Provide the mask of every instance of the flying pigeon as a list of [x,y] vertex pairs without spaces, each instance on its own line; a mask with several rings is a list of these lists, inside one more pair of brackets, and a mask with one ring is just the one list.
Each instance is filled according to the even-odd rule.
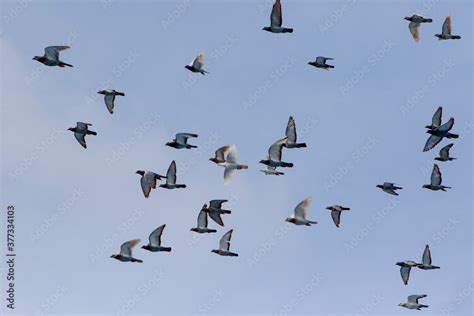
[[426,308],[429,306],[427,305],[419,304],[418,301],[421,298],[427,297],[427,295],[423,295],[412,295],[408,296],[408,301],[404,303],[400,303],[399,305],[408,309],[414,309],[421,310],[421,308]]
[[282,149],[288,138],[286,135],[285,137],[279,140],[272,144],[268,150],[268,155],[267,159],[263,160],[260,160],[260,164],[261,163],[268,166],[275,167],[293,167],[293,163],[290,163],[281,161],[282,155]]
[[447,139],[458,138],[459,136],[460,135],[450,133],[449,131],[451,130],[454,124],[454,118],[451,117],[448,122],[447,122],[440,126],[434,129],[430,129],[426,132],[432,135],[427,139],[423,151],[425,152],[430,150],[436,146],[444,137],[449,138]]
[[437,36],[439,40],[456,39],[461,39],[461,36],[457,35],[451,35],[451,29],[452,31],[451,22],[451,16],[447,16],[443,24],[442,29],[442,33],[440,34],[435,34],[436,38]]
[[55,66],[64,67],[66,66],[70,67],[74,67],[71,65],[63,62],[59,60],[59,52],[71,48],[68,46],[50,46],[45,48],[45,52],[43,56],[34,56],[33,59],[44,64],[44,65],[51,66]]
[[204,63],[204,55],[202,52],[198,54],[190,64],[185,66],[185,68],[195,73],[200,73],[203,75],[210,73],[203,69]]
[[219,255],[224,256],[238,256],[238,254],[230,251],[230,242],[233,230],[233,228],[223,235],[223,236],[220,240],[219,245],[219,249],[214,249],[210,251],[213,252]]
[[161,236],[166,225],[164,224],[155,229],[149,236],[149,244],[141,247],[143,249],[148,250],[152,252],[169,252],[173,249],[170,247],[162,247],[161,244]]
[[285,220],[296,225],[300,225],[311,226],[311,224],[315,224],[319,223],[315,221],[310,221],[306,219],[307,212],[307,208],[308,208],[311,202],[311,197],[308,197],[305,199],[296,206],[294,210],[294,214],[293,214]]
[[419,40],[419,28],[422,22],[423,23],[430,23],[434,20],[427,18],[425,18],[419,15],[414,14],[410,17],[406,17],[403,19],[410,21],[409,25],[409,29],[415,41],[418,42]]
[[135,239],[126,242],[121,245],[119,254],[115,254],[111,255],[111,258],[113,258],[123,262],[135,262],[142,263],[143,261],[139,259],[134,258],[132,255],[132,248],[136,246],[139,242],[140,244],[140,239]]
[[282,27],[282,11],[281,4],[280,0],[276,0],[274,4],[271,12],[270,21],[270,27],[264,27],[263,30],[274,33],[292,33],[294,29],[290,28],[286,28]]
[[333,60],[335,59],[331,58],[319,56],[318,58],[317,56],[315,61],[308,62],[308,64],[313,66],[317,68],[321,68],[327,70],[331,69],[329,68],[334,68],[334,66],[326,63],[327,60]]
[[209,158],[209,160],[217,164],[226,162],[225,161],[225,159],[224,155],[230,148],[230,146],[228,145],[224,145],[226,146],[221,147],[215,151],[215,157]]
[[192,228],[189,230],[199,233],[214,233],[218,231],[214,229],[210,229],[206,226],[208,226],[207,209],[207,205],[205,204],[199,213],[197,222],[197,226],[196,228]]
[[433,116],[431,125],[428,125],[424,127],[433,130],[437,128],[441,125],[442,117],[442,109],[443,109],[440,105],[436,111]]
[[85,136],[88,135],[92,135],[96,136],[98,134],[97,133],[88,129],[89,126],[93,125],[89,123],[77,122],[76,127],[72,128],[72,127],[67,130],[74,132],[74,135],[77,140],[83,148],[87,148],[87,145],[85,140]]
[[231,211],[229,210],[222,209],[222,204],[228,201],[229,200],[211,200],[209,203],[209,207],[207,207],[207,204],[204,204],[203,209],[207,212],[209,213],[209,217],[215,221],[218,225],[223,226],[224,226],[224,224],[221,217],[221,214],[231,214]]
[[197,146],[191,145],[187,143],[188,138],[197,138],[198,136],[197,134],[187,133],[177,133],[175,137],[172,142],[170,142],[166,143],[166,146],[172,147],[177,149],[181,149],[186,148],[186,149],[197,148]]
[[396,185],[396,184],[388,182],[385,182],[381,185],[380,185],[375,186],[381,189],[386,193],[398,196],[399,194],[395,191],[403,188],[401,187]]
[[423,253],[422,260],[422,264],[417,267],[424,270],[439,269],[441,268],[439,266],[435,266],[430,263],[432,263],[431,254],[429,247],[429,245],[426,245]]
[[420,264],[413,261],[406,261],[402,262],[397,262],[396,265],[400,266],[400,273],[404,284],[407,285],[408,283],[410,272],[412,267],[416,267],[420,265]]
[[272,167],[267,165],[265,169],[259,170],[262,172],[266,174],[267,175],[274,175],[278,176],[283,175],[285,174],[276,170],[276,167]]
[[107,108],[110,114],[113,114],[114,108],[115,95],[116,96],[125,96],[125,94],[112,89],[104,89],[106,90],[101,90],[96,93],[104,95],[104,100]]
[[450,157],[449,154],[450,149],[452,148],[454,144],[452,143],[445,146],[441,149],[439,153],[439,157],[436,157],[433,159],[444,162],[447,161],[451,161],[457,159],[457,158]]
[[442,176],[439,168],[437,164],[434,164],[431,176],[431,183],[429,184],[423,185],[423,188],[429,189],[435,191],[441,190],[446,192],[446,189],[451,189],[451,187],[448,187],[441,184],[442,182]]
[[173,160],[170,165],[167,171],[166,179],[166,183],[165,184],[161,184],[160,187],[168,189],[185,188],[186,188],[186,184],[176,184],[176,164],[174,160]]
[[226,186],[229,182],[235,170],[249,169],[247,165],[237,164],[237,150],[235,146],[236,145],[232,145],[224,152],[228,152],[223,162],[220,160],[222,153],[216,152],[216,158],[212,158],[209,160],[216,162],[218,166],[225,167],[224,176],[224,183]]
[[160,180],[167,177],[163,176],[150,171],[147,171],[139,170],[135,173],[141,175],[140,183],[141,183],[142,190],[146,199],[147,197],[148,199],[151,189],[156,189],[156,180]]
[[296,127],[294,118],[290,116],[287,124],[286,133],[287,141],[282,145],[287,148],[300,148],[307,147],[305,143],[297,143],[297,138]]
[[331,210],[331,216],[337,228],[340,224],[340,220],[341,212],[344,211],[350,210],[350,208],[344,207],[338,205],[334,205],[332,206],[326,207],[327,210]]

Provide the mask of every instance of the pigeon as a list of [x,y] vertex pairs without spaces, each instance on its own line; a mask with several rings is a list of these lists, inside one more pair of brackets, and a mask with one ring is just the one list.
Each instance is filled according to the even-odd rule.
[[276,167],[272,167],[267,165],[265,169],[259,170],[262,172],[266,174],[267,175],[274,175],[278,176],[283,175],[285,174],[276,170]]
[[294,118],[290,116],[287,124],[286,133],[287,141],[282,145],[287,148],[302,148],[307,147],[305,143],[297,143],[297,138],[296,127]]
[[135,173],[141,175],[141,179],[140,181],[143,193],[144,193],[145,198],[148,198],[150,193],[151,189],[156,189],[156,180],[160,180],[167,177],[163,176],[150,171],[147,171],[139,170]]
[[419,15],[414,14],[410,17],[406,17],[403,19],[410,21],[409,25],[409,29],[415,41],[418,42],[419,40],[419,28],[422,22],[423,23],[430,23],[434,20],[427,18],[425,18]]
[[340,224],[340,220],[341,212],[344,211],[350,210],[350,208],[344,207],[338,205],[334,205],[332,206],[326,207],[327,210],[331,210],[331,216],[337,228]]
[[431,176],[431,183],[429,184],[423,185],[423,188],[429,189],[435,191],[441,190],[446,192],[446,189],[451,189],[451,187],[445,186],[441,184],[442,182],[442,176],[439,168],[437,164],[434,164]]
[[399,189],[404,189],[401,187],[396,185],[396,184],[388,182],[385,182],[381,185],[375,186],[381,189],[386,193],[398,196],[399,194],[395,191]]
[[396,265],[400,266],[400,273],[404,284],[407,285],[408,283],[410,272],[412,267],[416,267],[420,265],[420,264],[413,261],[406,261],[402,262],[397,262]]
[[430,263],[432,263],[431,254],[429,247],[429,245],[426,245],[423,253],[422,260],[422,264],[417,267],[424,270],[440,269],[440,267],[439,266],[435,266]]
[[210,158],[208,159],[216,164],[223,163],[225,162],[225,158],[224,155],[230,148],[230,146],[228,145],[224,145],[226,146],[221,147],[215,151],[215,157]]
[[282,27],[282,11],[281,4],[280,0],[276,0],[272,8],[271,14],[270,17],[270,22],[271,22],[269,27],[264,27],[263,30],[274,33],[292,33],[294,29],[290,28],[286,28]]
[[197,138],[198,136],[197,134],[187,133],[177,133],[175,137],[172,142],[168,142],[167,141],[166,146],[172,147],[177,149],[181,149],[186,148],[186,149],[197,148],[197,146],[191,145],[187,143],[188,138]]
[[92,135],[96,136],[98,134],[97,133],[88,129],[89,126],[93,125],[89,123],[77,122],[75,127],[68,128],[68,130],[74,132],[75,137],[79,143],[83,148],[87,148],[87,145],[85,140],[85,136],[88,135]]
[[186,188],[186,184],[176,184],[176,164],[174,160],[173,160],[170,165],[167,171],[166,179],[166,183],[159,186],[162,188],[171,189],[182,188]]
[[135,262],[142,263],[143,261],[139,259],[134,258],[132,255],[132,248],[136,246],[139,242],[140,244],[140,239],[135,239],[126,242],[121,245],[119,254],[115,254],[111,255],[111,258],[113,258],[123,262]]
[[329,68],[334,68],[334,66],[326,63],[327,60],[334,60],[333,58],[318,56],[320,57],[316,57],[316,59],[317,60],[308,62],[308,64],[313,66],[317,68],[321,68],[327,70],[331,69]]
[[260,160],[260,164],[261,163],[268,166],[275,167],[289,167],[289,168],[293,167],[293,163],[290,163],[281,161],[282,155],[282,149],[288,138],[286,135],[285,137],[277,141],[271,145],[268,151],[268,155],[267,159],[263,160]]
[[452,31],[451,22],[451,16],[447,16],[443,24],[442,29],[442,33],[440,34],[435,34],[436,37],[438,37],[438,40],[457,39],[461,39],[461,36],[457,35],[451,35],[451,29]]
[[454,144],[452,143],[447,145],[442,148],[441,149],[439,153],[439,157],[436,157],[433,159],[444,162],[447,161],[451,161],[457,159],[449,156],[449,152],[452,147]]
[[210,73],[203,69],[204,63],[204,55],[202,52],[198,54],[190,64],[185,66],[185,68],[195,73],[200,73],[203,75]]
[[433,130],[437,128],[441,125],[442,115],[442,109],[443,109],[440,105],[436,111],[433,116],[431,125],[428,125],[424,127]]
[[285,220],[296,225],[300,225],[311,226],[311,224],[315,224],[319,223],[315,221],[310,221],[306,219],[307,212],[307,208],[308,208],[311,202],[311,197],[308,197],[305,199],[296,206],[294,210],[294,214],[293,214]]
[[222,256],[230,256],[234,257],[239,255],[230,251],[230,242],[233,230],[233,228],[226,233],[223,236],[220,240],[219,245],[219,249],[214,249],[210,251],[212,252]]
[[169,252],[173,249],[170,247],[162,247],[161,244],[161,236],[166,225],[164,224],[155,229],[149,236],[149,244],[141,247],[143,249],[153,252]]
[[[219,159],[214,160],[213,158],[209,159],[217,163],[217,165],[225,168],[224,175],[224,184],[226,185],[229,183],[234,172],[237,168],[237,170],[248,169],[248,165],[238,164],[237,161],[237,150],[235,146],[236,145],[231,145],[227,151],[227,155],[223,161],[217,160]],[[216,158],[218,153],[216,151]],[[216,161],[220,161],[221,162],[216,162]]]
[[457,138],[460,136],[449,132],[452,128],[454,124],[454,118],[451,117],[447,122],[440,126],[434,129],[430,129],[426,132],[432,135],[427,139],[423,151],[425,152],[430,150],[436,146],[444,137],[449,138],[447,139]]
[[223,226],[224,226],[224,224],[221,217],[221,214],[231,214],[231,211],[229,210],[222,209],[222,204],[226,202],[228,202],[228,200],[211,200],[209,203],[209,207],[207,207],[207,204],[204,204],[203,209],[205,209],[205,211],[209,213],[209,217],[215,221],[218,225]]
[[69,64],[66,63],[59,60],[59,52],[71,48],[68,46],[50,46],[45,48],[45,52],[43,56],[35,56],[34,55],[33,60],[37,60],[37,61],[42,63],[47,66],[56,66],[63,67],[67,66],[69,67],[73,67],[73,65]]
[[199,213],[197,222],[197,226],[198,227],[189,229],[194,232],[201,233],[214,233],[218,231],[214,229],[210,229],[206,226],[208,226],[207,209],[207,205],[205,204]]
[[104,100],[107,108],[110,114],[113,114],[114,110],[114,106],[115,96],[125,96],[125,94],[112,89],[104,89],[106,90],[101,90],[96,93],[104,95]]
[[414,309],[421,310],[421,308],[426,308],[429,306],[427,305],[419,304],[418,301],[421,298],[427,297],[427,295],[423,295],[412,295],[408,296],[408,301],[405,303],[401,303],[398,305],[409,309]]

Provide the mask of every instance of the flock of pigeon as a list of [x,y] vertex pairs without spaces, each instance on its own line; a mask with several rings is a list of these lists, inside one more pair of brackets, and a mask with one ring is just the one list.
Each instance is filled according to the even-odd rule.
[[[259,162],[267,167],[259,171],[267,175],[283,176],[283,172],[277,170],[277,168],[293,168],[293,163],[282,161],[282,155],[283,149],[302,148],[306,147],[306,143],[298,143],[294,117],[290,117],[287,124],[285,136],[272,144],[268,150],[268,156]],[[152,189],[156,189],[157,181],[167,179],[159,187],[167,189],[187,188],[185,184],[176,184],[176,175],[177,169],[175,161],[172,161],[165,176],[149,171],[139,170],[135,172],[141,176],[140,182],[144,197],[148,198]],[[431,124],[425,127],[430,135],[422,151],[428,151],[432,149],[445,138],[450,139],[459,138],[450,132],[454,124],[454,118],[450,118],[446,123],[442,124],[442,107],[439,107],[433,116]],[[224,226],[221,214],[231,214],[230,210],[223,209],[222,205],[228,200],[211,200],[208,205],[204,204],[198,215],[197,226],[190,230],[197,233],[216,233],[218,230],[208,228],[208,216],[220,226]],[[209,159],[218,166],[224,167],[224,184],[228,184],[235,171],[248,169],[248,166],[237,162],[237,148],[233,145],[226,145],[216,150],[215,156]],[[431,253],[427,244],[422,257],[422,262],[409,261],[397,262],[403,282],[407,286],[412,266],[424,270],[440,269],[431,264]],[[69,48],[68,46],[52,46],[45,48],[45,55],[32,58],[48,66],[74,67],[58,59],[60,52]],[[282,27],[282,13],[280,0],[276,0],[272,8],[269,26],[262,29],[272,33],[292,33],[294,29]],[[307,197],[295,207],[294,213],[285,220],[296,225],[310,226],[317,223],[306,218],[308,208],[311,202],[311,197]],[[149,243],[141,248],[153,252],[170,252],[172,248],[162,246],[161,237],[166,225],[161,225],[149,234]],[[139,238],[125,242],[121,245],[119,254],[115,254],[110,257],[123,262],[144,262],[132,256],[132,249],[141,242]],[[76,126],[69,129],[82,147],[87,148],[85,136],[98,134],[88,128],[93,124],[77,122]],[[198,147],[187,142],[191,138],[197,138],[198,134],[188,133],[177,133],[174,139],[165,145],[177,149],[190,149]],[[219,242],[219,248],[211,251],[222,256],[239,256],[234,252],[230,251],[230,244],[233,228],[225,233]],[[434,20],[418,15],[404,18],[410,22],[409,29],[415,41],[419,42],[419,28],[422,23],[430,23]],[[442,185],[442,179],[439,167],[435,162],[433,168],[430,184],[424,185],[423,188],[446,191],[449,187]],[[104,95],[105,106],[111,115],[114,111],[115,96],[125,96],[125,94],[112,89],[98,90],[98,93]],[[193,73],[210,74],[204,68],[204,53],[199,53],[190,64],[184,67]],[[442,33],[434,35],[440,40],[460,39],[460,36],[451,34],[451,16],[445,19],[442,29]],[[420,299],[427,295],[409,295],[408,301],[398,305],[406,308],[419,310],[429,306],[418,303]],[[351,210],[338,204],[325,208],[331,211],[331,216],[337,228],[340,224],[341,212]],[[318,56],[316,60],[308,63],[317,68],[328,70],[335,67],[326,63],[333,58]],[[391,195],[399,195],[396,191],[403,188],[389,181],[376,186]],[[448,153],[454,144],[450,143],[442,148],[435,160],[443,162],[454,160]]]

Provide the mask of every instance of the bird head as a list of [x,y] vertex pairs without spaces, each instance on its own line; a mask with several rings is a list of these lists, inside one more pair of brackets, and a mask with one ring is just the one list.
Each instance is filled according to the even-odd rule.
[[38,60],[39,61],[41,57],[42,56],[35,56],[31,59],[34,60]]
[[260,160],[259,163],[266,164],[269,162],[269,159],[264,159],[266,160]]
[[404,264],[403,262],[397,262],[396,265],[401,266],[405,265]]
[[330,206],[325,208],[328,210],[332,210],[332,207]]
[[209,160],[215,163],[218,163],[219,162],[217,158],[213,157],[211,158],[209,158]]
[[383,185],[376,185],[377,188],[383,188]]
[[101,90],[96,93],[104,95],[106,94],[105,90]]
[[74,133],[75,129],[76,128],[71,127],[67,129],[70,131],[73,131]]
[[405,304],[403,303],[399,303],[398,306],[404,307]]
[[136,174],[138,174],[142,176],[144,176],[145,172],[143,170],[140,170],[136,171]]
[[198,232],[198,229],[196,228],[191,228],[190,231],[197,232]]
[[434,132],[434,131],[430,129],[431,130],[427,130],[426,133],[433,134]]
[[111,258],[116,258],[117,256],[118,255],[114,254],[109,257]]
[[291,217],[287,217],[289,218],[286,218],[286,222],[294,223],[295,221],[295,219]]
[[271,32],[271,27],[263,27],[262,30],[266,31]]
[[210,251],[217,254],[218,254],[218,250],[214,249],[212,250]]
[[147,250],[149,249],[149,245],[144,245],[140,248]]
[[421,187],[423,188],[430,189],[431,187],[431,185],[426,184]]
[[412,20],[412,17],[406,17],[403,19],[410,21]]

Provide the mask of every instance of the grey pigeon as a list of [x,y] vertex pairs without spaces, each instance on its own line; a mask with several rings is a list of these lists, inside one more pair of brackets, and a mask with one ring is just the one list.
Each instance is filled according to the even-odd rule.
[[230,145],[225,145],[216,150],[215,155],[216,156],[208,159],[216,164],[223,163],[225,162],[225,153],[230,149]]
[[435,34],[436,38],[437,36],[439,40],[457,39],[461,39],[461,36],[457,35],[453,35],[451,34],[452,30],[451,23],[451,16],[447,16],[443,24],[442,29],[442,33],[440,34]]
[[176,184],[176,164],[174,160],[173,160],[170,165],[167,171],[166,179],[166,183],[159,186],[162,188],[171,189],[182,188],[186,188],[186,184]]
[[59,52],[71,48],[68,46],[50,46],[45,48],[45,52],[43,56],[35,56],[34,55],[33,60],[37,60],[37,61],[42,63],[47,66],[56,66],[63,67],[67,66],[70,67],[74,67],[70,64],[66,63],[59,60]]
[[400,272],[402,279],[403,283],[406,285],[408,284],[410,273],[412,267],[416,267],[420,265],[420,264],[413,261],[404,261],[402,262],[397,262],[396,265],[400,266]]
[[452,143],[445,146],[441,149],[439,153],[439,157],[436,157],[433,159],[444,162],[447,161],[451,161],[457,159],[449,156],[449,152],[452,147],[454,144]]
[[423,185],[423,188],[429,189],[434,191],[443,190],[441,191],[446,191],[446,189],[451,189],[451,187],[445,186],[441,184],[442,182],[442,175],[439,168],[437,164],[434,164],[431,176],[431,183],[429,184]]
[[197,148],[197,146],[191,145],[187,143],[189,137],[190,138],[197,138],[198,136],[197,134],[187,133],[177,133],[175,137],[172,142],[170,142],[166,143],[166,146],[172,147],[177,149],[181,149],[186,148],[186,149]]
[[404,189],[401,187],[396,185],[396,184],[388,182],[385,182],[381,185],[380,185],[375,186],[381,189],[385,192],[389,194],[398,196],[399,194],[395,191],[399,189]]
[[272,8],[271,14],[270,17],[270,27],[264,27],[263,30],[274,33],[292,33],[294,29],[290,28],[286,28],[282,27],[282,11],[281,4],[280,0],[276,0]]
[[459,135],[451,133],[450,132],[454,124],[454,118],[451,117],[447,122],[440,126],[434,129],[430,129],[426,131],[428,133],[432,135],[427,139],[423,151],[425,152],[430,150],[436,146],[444,137],[449,138],[447,139],[457,138],[460,136]]
[[222,204],[226,202],[228,202],[228,200],[211,200],[209,203],[209,207],[207,207],[207,204],[204,204],[203,208],[205,211],[209,213],[209,217],[215,221],[218,225],[223,226],[224,226],[223,219],[222,221],[221,214],[231,214],[231,211],[229,210],[222,209]]
[[132,248],[136,246],[139,242],[140,244],[140,239],[136,239],[125,242],[121,245],[119,254],[114,254],[110,257],[123,262],[135,262],[142,263],[143,261],[139,259],[134,258],[132,255]]
[[230,251],[230,241],[232,236],[233,230],[233,228],[223,235],[223,236],[220,240],[219,245],[219,249],[214,249],[210,251],[212,252],[222,256],[232,256],[230,257],[238,256],[238,254]]
[[316,57],[315,61],[308,62],[308,64],[317,68],[328,70],[335,67],[332,65],[330,65],[325,62],[328,60],[335,60],[332,58],[320,56],[318,57]]
[[161,244],[161,238],[163,231],[166,226],[165,224],[164,224],[155,229],[149,236],[149,244],[141,247],[142,248],[146,250],[148,250],[152,252],[169,252],[173,249],[170,247],[162,247]]
[[430,23],[434,20],[427,18],[425,18],[419,15],[414,14],[410,17],[406,17],[403,19],[410,21],[409,26],[410,33],[411,33],[415,41],[418,42],[419,40],[419,28],[422,22],[423,23]]
[[135,173],[141,175],[141,177],[140,181],[142,190],[145,197],[146,198],[148,198],[150,193],[151,189],[156,189],[156,180],[160,180],[167,177],[163,176],[150,171],[147,171],[139,170]]
[[431,253],[430,250],[429,245],[426,245],[423,253],[422,260],[422,264],[417,267],[424,270],[439,269],[441,267],[432,265]]
[[306,198],[296,206],[294,210],[294,214],[293,214],[285,220],[296,225],[300,225],[311,226],[312,224],[316,224],[319,222],[314,221],[310,221],[306,219],[307,212],[307,208],[308,208],[312,200],[311,196]]
[[287,124],[286,133],[287,141],[282,145],[287,148],[300,148],[307,147],[305,143],[297,143],[297,138],[296,127],[294,118],[290,116]]
[[275,167],[293,167],[293,163],[290,163],[281,161],[282,157],[282,149],[288,138],[286,135],[285,137],[277,141],[271,145],[268,151],[268,155],[267,159],[263,160],[260,160],[260,164],[261,163],[268,166]]
[[208,228],[207,207],[206,203],[199,213],[197,223],[197,227],[195,228],[191,228],[191,231],[199,233],[213,233],[217,232],[217,230]]
[[125,94],[112,89],[104,89],[106,90],[101,90],[96,93],[104,95],[104,100],[107,108],[110,114],[113,114],[114,110],[114,106],[115,96],[125,96]]
[[442,111],[443,109],[440,105],[436,111],[433,116],[431,125],[428,125],[424,127],[433,130],[441,126],[442,118]]
[[87,148],[87,145],[85,140],[85,136],[88,135],[92,135],[96,136],[97,134],[96,132],[89,130],[88,126],[92,126],[92,124],[88,123],[80,122],[76,122],[76,127],[70,128],[68,128],[68,130],[74,132],[74,135],[76,139],[80,144],[83,148]]
[[259,170],[262,172],[266,174],[267,175],[275,175],[277,176],[284,175],[284,173],[276,170],[276,167],[272,167],[267,165],[265,169]]
[[399,305],[408,309],[412,309],[421,310],[421,308],[426,308],[429,306],[427,305],[419,304],[418,301],[421,298],[427,297],[427,295],[423,295],[412,295],[408,296],[408,301],[404,303],[400,303]]
[[341,205],[334,205],[332,206],[326,207],[326,209],[331,211],[331,216],[336,227],[339,227],[340,223],[341,212],[350,210],[350,208],[339,206]]
[[210,73],[203,69],[204,65],[204,54],[201,52],[196,56],[190,64],[185,66],[185,68],[195,73],[200,73],[203,75]]

